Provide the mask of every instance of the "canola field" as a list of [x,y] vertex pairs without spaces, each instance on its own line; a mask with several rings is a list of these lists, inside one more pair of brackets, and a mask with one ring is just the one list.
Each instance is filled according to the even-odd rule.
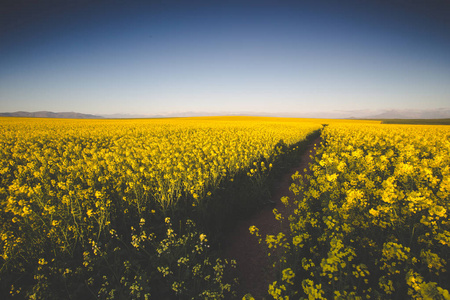
[[225,270],[233,267],[234,262],[214,258],[209,249],[208,236],[195,224],[214,207],[214,196],[219,195],[226,184],[244,176],[260,187],[278,158],[288,148],[306,139],[308,135],[322,128],[321,123],[314,120],[263,118],[224,117],[220,118],[147,119],[138,120],[81,120],[0,118],[0,298],[16,296],[19,299],[124,299],[199,299],[219,299],[232,292],[232,282],[226,282]]
[[322,132],[322,140],[314,161],[309,167],[310,175],[293,175],[294,181],[290,188],[295,194],[294,199],[282,198],[283,202],[291,208],[291,215],[277,218],[289,224],[290,230],[276,235],[260,236],[256,227],[249,228],[265,244],[274,260],[274,268],[279,271],[278,279],[268,287],[269,294],[276,299],[450,299],[450,274],[448,269],[450,261],[450,126],[424,126],[345,123],[330,123]]

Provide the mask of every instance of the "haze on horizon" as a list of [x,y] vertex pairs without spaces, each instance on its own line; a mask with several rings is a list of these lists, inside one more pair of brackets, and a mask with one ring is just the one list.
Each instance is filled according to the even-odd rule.
[[240,112],[293,113],[393,109],[437,109],[450,107],[450,2],[446,1],[220,1],[167,1],[149,4],[142,1],[8,1],[0,3],[0,111],[73,111],[92,114],[158,114],[170,112]]

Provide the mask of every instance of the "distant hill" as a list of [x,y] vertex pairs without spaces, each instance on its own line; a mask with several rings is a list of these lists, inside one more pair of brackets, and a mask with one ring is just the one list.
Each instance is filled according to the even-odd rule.
[[46,118],[58,118],[81,119],[93,119],[102,118],[104,117],[90,114],[85,114],[74,112],[56,112],[44,111],[32,112],[19,111],[15,112],[12,112],[0,113],[0,117],[23,117]]
[[162,112],[158,114],[128,114],[124,113],[116,114],[103,114],[102,117],[107,118],[163,118],[186,117],[211,116],[258,116],[277,117],[300,118],[319,118],[342,119],[374,119],[378,120],[395,119],[450,119],[450,108],[440,108],[436,109],[407,109],[387,110],[383,109],[375,110],[368,109],[358,110],[339,110],[327,111],[305,112],[277,112],[273,113],[252,111],[223,111],[215,112],[197,111],[175,112]]
[[450,109],[446,108],[440,108],[442,109],[424,110],[415,110],[411,109],[407,110],[388,110],[376,115],[369,116],[364,118],[371,119],[446,119],[450,118]]

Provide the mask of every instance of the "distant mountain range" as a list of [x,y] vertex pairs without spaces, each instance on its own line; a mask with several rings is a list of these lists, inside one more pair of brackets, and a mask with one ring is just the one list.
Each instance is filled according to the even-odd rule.
[[46,118],[58,118],[81,119],[91,119],[102,118],[104,117],[90,114],[86,114],[74,112],[56,112],[44,111],[32,112],[19,111],[15,112],[12,112],[0,113],[0,117],[23,117]]
[[412,109],[406,110],[387,110],[382,112],[378,114],[365,117],[371,119],[445,119],[450,118],[450,109],[446,109],[442,108],[443,109],[421,110],[416,110]]
[[157,114],[127,114],[123,113],[96,115],[73,112],[52,112],[48,111],[28,112],[23,111],[0,113],[0,117],[27,117],[50,118],[90,119],[105,118],[162,118],[185,117],[210,116],[256,116],[279,117],[304,118],[319,118],[342,119],[450,119],[450,108],[439,108],[441,109],[418,110],[413,109],[395,110],[356,110],[320,112],[301,112],[295,113],[291,112],[281,113],[271,113],[246,111],[234,112],[196,112],[192,111],[186,112],[169,112]]
[[209,116],[256,116],[279,117],[304,118],[319,118],[342,119],[445,119],[450,118],[450,108],[438,108],[440,109],[418,110],[411,109],[397,110],[349,110],[321,112],[281,112],[277,113],[255,112],[248,111],[230,112],[223,111],[221,112],[196,112],[192,111],[186,112],[169,112],[157,114],[119,114],[101,115],[106,118],[161,118],[186,117]]

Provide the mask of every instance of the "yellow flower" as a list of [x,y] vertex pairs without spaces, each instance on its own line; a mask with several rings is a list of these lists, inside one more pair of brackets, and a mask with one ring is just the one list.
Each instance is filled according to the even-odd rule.
[[337,174],[328,175],[328,174],[326,175],[327,181],[334,182],[337,178]]
[[199,237],[201,242],[207,242],[207,239],[205,234],[200,234],[200,236]]
[[375,217],[379,216],[379,211],[375,210],[376,209],[371,208],[369,211],[370,214]]
[[294,284],[293,279],[295,277],[295,273],[293,272],[291,268],[287,268],[282,271],[282,280],[292,285]]

